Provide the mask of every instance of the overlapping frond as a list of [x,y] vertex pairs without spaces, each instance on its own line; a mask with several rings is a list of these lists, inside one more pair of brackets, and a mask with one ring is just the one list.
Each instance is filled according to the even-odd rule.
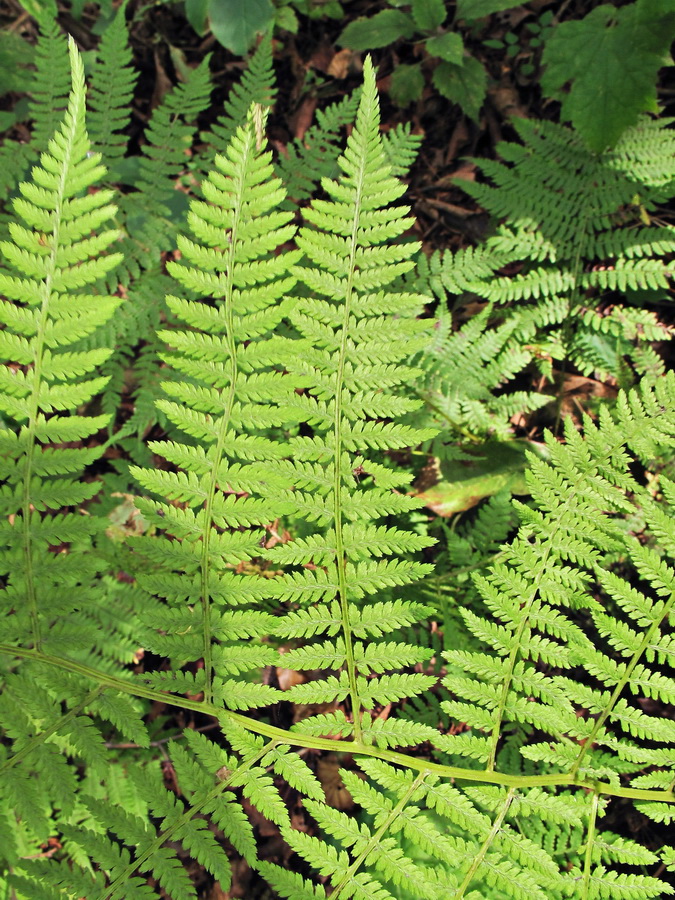
[[[0,149],[0,199],[4,202],[13,194],[19,182],[24,178],[30,163],[35,161],[39,153],[45,150],[60,122],[67,104],[71,83],[67,43],[57,24],[49,14],[39,16],[39,33],[34,55],[35,71],[31,74],[27,72],[25,77],[30,94],[29,113],[32,123],[31,142],[22,144],[9,140]],[[2,226],[2,238],[6,237],[4,220]]]
[[[86,351],[72,348],[107,322],[119,306],[120,298],[87,293],[88,288],[119,263],[120,255],[103,253],[119,237],[116,231],[105,226],[115,212],[110,191],[87,191],[103,175],[99,155],[92,154],[84,125],[84,77],[80,60],[72,46],[73,86],[63,123],[32,171],[32,181],[23,183],[13,206],[18,220],[10,226],[11,239],[0,245],[9,272],[0,274],[0,289],[4,298],[0,308],[0,347],[5,364],[1,373],[0,407],[6,418],[0,437],[2,452],[3,573],[9,578],[1,599],[7,615],[8,637],[40,647],[68,641],[67,617],[83,604],[98,565],[94,554],[84,552],[97,523],[79,511],[81,504],[96,494],[100,485],[81,476],[103,449],[84,445],[67,448],[60,444],[85,441],[107,424],[107,416],[81,414],[85,407],[102,389],[107,381],[96,372],[112,351],[108,348]],[[59,628],[47,634],[48,623],[59,620]],[[73,552],[54,552],[54,548],[73,546]]]
[[[624,359],[628,358],[637,375],[657,376],[663,372],[663,364],[648,342],[670,340],[671,333],[651,308],[635,309],[617,304],[617,294],[639,296],[642,304],[656,303],[671,284],[673,269],[668,260],[675,247],[671,228],[654,226],[649,216],[673,187],[669,165],[649,163],[668,147],[663,159],[672,157],[672,133],[661,122],[641,123],[628,131],[617,149],[595,157],[572,130],[550,122],[523,120],[514,123],[522,143],[502,143],[499,147],[501,161],[477,160],[486,182],[462,182],[463,189],[503,224],[483,247],[446,256],[432,263],[433,284],[439,291],[441,284],[450,294],[472,293],[505,307],[518,332],[524,332],[524,342],[541,346],[540,353],[569,358],[586,374],[597,372],[618,378],[621,384],[630,384],[634,378]],[[512,269],[509,275],[494,275],[506,265]]]
[[441,306],[432,340],[415,361],[425,373],[414,391],[424,401],[423,420],[440,428],[443,436],[434,444],[434,455],[440,458],[452,449],[446,445],[451,439],[462,440],[492,437],[506,441],[511,433],[510,417],[519,412],[530,412],[546,404],[550,398],[539,393],[521,391],[496,394],[498,390],[516,377],[534,358],[533,348],[528,343],[528,338],[535,339],[535,328],[528,334],[518,327],[519,322],[511,321],[489,328],[490,307],[473,317],[458,330],[453,331],[451,314]]
[[239,81],[232,85],[223,104],[223,112],[207,133],[202,135],[209,145],[209,150],[201,160],[202,171],[207,175],[212,167],[216,153],[225,153],[229,143],[238,128],[245,119],[252,104],[257,103],[264,107],[273,107],[277,92],[273,64],[271,35],[267,34],[263,37],[248,61]]
[[[150,521],[162,528],[166,536],[138,539],[138,552],[146,553],[156,569],[139,576],[140,583],[150,592],[165,598],[176,613],[170,631],[161,623],[162,634],[150,639],[152,648],[176,662],[204,658],[204,666],[194,680],[194,688],[235,709],[268,704],[275,691],[268,686],[229,678],[271,664],[277,656],[268,645],[242,647],[235,635],[228,635],[228,610],[273,596],[266,579],[248,578],[235,570],[260,554],[261,526],[273,521],[283,509],[278,502],[291,484],[283,468],[275,464],[283,449],[260,432],[298,420],[291,403],[298,382],[275,368],[284,358],[284,341],[269,337],[293,303],[287,297],[296,279],[289,271],[299,253],[274,256],[274,249],[294,236],[291,214],[277,210],[285,193],[272,171],[269,151],[264,150],[262,107],[253,107],[246,126],[238,128],[225,156],[216,156],[216,167],[202,187],[205,200],[192,202],[189,222],[195,239],[179,236],[180,262],[169,263],[169,273],[199,301],[169,296],[166,302],[177,320],[187,327],[160,334],[173,349],[163,355],[177,376],[163,384],[165,398],[158,401],[159,409],[185,437],[178,441],[152,442],[149,449],[165,458],[174,470],[133,468],[132,472],[144,488],[163,498],[161,502],[145,500],[141,508]],[[167,675],[166,687],[182,687]]]
[[109,180],[116,181],[122,174],[110,170],[125,154],[128,138],[122,133],[128,124],[131,116],[131,105],[137,74],[130,66],[132,56],[128,40],[128,30],[126,26],[126,3],[118,9],[114,18],[103,33],[97,55],[89,96],[91,109],[88,118],[88,128],[94,150],[100,153],[109,173]]
[[[341,676],[326,675],[288,690],[286,697],[299,702],[326,702],[349,695],[356,736],[378,742],[368,710],[423,691],[433,683],[433,677],[394,670],[409,669],[425,656],[412,646],[373,640],[375,633],[358,617],[384,588],[406,584],[429,571],[419,562],[390,559],[391,551],[384,546],[372,553],[380,532],[366,522],[416,507],[419,503],[398,490],[407,480],[379,463],[374,450],[414,445],[431,434],[396,422],[418,404],[375,385],[395,387],[416,373],[403,362],[414,348],[426,341],[424,323],[415,320],[421,297],[390,288],[397,276],[411,268],[416,245],[391,243],[408,228],[407,209],[391,205],[405,190],[387,167],[380,134],[373,68],[368,62],[354,130],[339,161],[340,179],[321,181],[329,200],[316,200],[306,212],[307,225],[296,240],[306,259],[294,271],[310,292],[289,311],[291,321],[310,349],[291,368],[303,376],[306,391],[296,402],[314,436],[291,438],[289,474],[300,489],[293,496],[295,515],[324,527],[324,537],[314,537],[300,546],[276,547],[268,554],[273,561],[288,559],[303,567],[280,580],[281,598],[298,606],[281,621],[278,634],[290,637],[310,621],[313,643],[284,653],[284,663],[288,668],[342,670]],[[419,537],[390,529],[390,548],[411,550],[422,545]],[[401,612],[414,616],[413,607],[403,602]]]

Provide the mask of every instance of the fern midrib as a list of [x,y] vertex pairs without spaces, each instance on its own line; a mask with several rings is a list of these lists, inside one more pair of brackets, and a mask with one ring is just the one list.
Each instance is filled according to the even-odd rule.
[[596,826],[599,803],[599,795],[596,789],[592,795],[592,802],[587,833],[586,848],[585,850],[581,900],[589,900],[590,883],[592,870],[593,854]]
[[45,341],[45,331],[49,315],[53,281],[57,272],[57,256],[66,182],[71,169],[73,147],[77,131],[79,117],[77,113],[82,101],[80,97],[75,97],[73,105],[77,104],[70,117],[70,126],[66,132],[65,148],[56,191],[56,202],[52,220],[53,224],[52,244],[45,276],[42,282],[42,295],[40,315],[34,346],[33,385],[30,398],[27,442],[23,476],[22,509],[23,552],[25,564],[26,596],[31,624],[32,639],[35,649],[39,651],[42,645],[42,636],[33,565],[33,544],[30,524],[31,510],[31,485],[36,447],[36,434]]
[[[237,170],[236,184],[237,190],[235,194],[236,199],[229,244],[224,299],[225,306],[226,342],[231,362],[231,376],[225,409],[221,417],[217,440],[213,458],[213,467],[205,506],[204,525],[202,536],[202,550],[200,563],[203,618],[203,643],[205,680],[204,695],[206,702],[212,702],[213,692],[212,635],[211,620],[211,599],[208,585],[211,565],[210,542],[213,527],[212,510],[218,487],[217,483],[219,466],[223,458],[223,446],[236,393],[236,382],[238,375],[238,369],[234,336],[232,299],[234,283],[234,272],[238,239],[237,233],[242,211],[244,186],[244,175],[246,165]],[[246,160],[250,152],[252,141],[251,134],[246,132]]]
[[436,763],[396,751],[379,748],[373,745],[340,739],[324,738],[283,729],[216,706],[143,686],[129,680],[104,673],[77,662],[26,648],[0,643],[0,652],[11,656],[34,660],[87,678],[103,686],[132,696],[162,703],[211,716],[217,720],[231,720],[249,731],[288,745],[375,758],[416,771],[426,770],[446,778],[518,788],[551,786],[568,787],[573,786],[595,790],[604,796],[624,797],[636,800],[675,803],[675,793],[671,790],[654,790],[624,787],[591,779],[574,779],[567,773],[533,776],[508,774]]
[[622,694],[642,656],[649,647],[656,632],[660,630],[662,624],[669,616],[675,602],[675,593],[670,598],[664,607],[663,615],[651,625],[644,635],[639,647],[637,648],[626,667],[624,674],[616,686],[603,710],[596,719],[592,730],[585,740],[577,758],[570,771],[571,776],[576,777],[583,761],[589,749],[593,744]]
[[361,712],[361,702],[358,692],[349,604],[347,593],[346,556],[344,548],[342,515],[342,425],[343,419],[342,402],[349,322],[353,292],[353,283],[358,232],[365,174],[365,160],[362,155],[360,161],[356,183],[355,211],[350,239],[349,264],[345,297],[336,384],[334,427],[334,439],[335,449],[334,464],[333,507],[336,542],[336,564],[346,662],[349,683],[355,741],[361,742],[362,737]]

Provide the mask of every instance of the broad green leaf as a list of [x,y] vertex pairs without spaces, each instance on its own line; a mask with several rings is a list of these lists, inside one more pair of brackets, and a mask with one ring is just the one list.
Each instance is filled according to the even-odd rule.
[[465,114],[476,121],[478,117],[487,92],[487,75],[481,63],[473,57],[469,56],[464,58],[462,65],[457,65],[443,60],[435,69],[433,75],[433,83],[440,93],[460,106]]
[[419,64],[415,65],[399,64],[392,74],[389,91],[392,99],[399,107],[404,107],[420,98],[424,87],[424,78]]
[[412,14],[414,21],[418,28],[424,31],[432,31],[442,25],[445,20],[447,14],[446,5],[444,0],[413,0],[412,9]]
[[363,51],[383,47],[393,43],[402,38],[409,38],[415,33],[415,24],[409,15],[394,9],[380,11],[370,18],[361,17],[350,23],[341,34],[338,43],[357,51]]
[[209,6],[209,0],[185,0],[185,9],[187,20],[198,35],[203,35],[207,29],[207,21]]
[[565,22],[557,26],[547,41],[543,56],[545,70],[542,80],[543,91],[553,98],[562,100],[561,119],[572,122],[592,150],[600,152],[614,145],[625,130],[635,124],[640,113],[646,111],[656,111],[656,74],[665,61],[665,55],[675,35],[675,9],[672,2],[667,5],[668,13],[664,12],[665,0],[645,0],[619,9],[608,5],[597,7],[582,20]]
[[469,509],[485,498],[504,490],[517,494],[529,494],[525,478],[527,463],[526,452],[534,452],[541,456],[544,452],[541,445],[526,441],[489,442],[481,447],[474,460],[455,460],[442,463],[440,467],[441,479],[436,485],[417,495],[437,514],[444,517]]
[[266,31],[274,18],[274,8],[270,0],[214,0],[209,1],[209,15],[211,31],[221,45],[237,55],[244,55],[248,50],[256,34]]
[[429,38],[426,42],[426,49],[430,56],[436,57],[459,66],[463,65],[464,59],[464,43],[462,37],[459,33],[451,32]]
[[463,19],[472,20],[485,17],[495,13],[521,5],[510,0],[457,0],[457,19]]

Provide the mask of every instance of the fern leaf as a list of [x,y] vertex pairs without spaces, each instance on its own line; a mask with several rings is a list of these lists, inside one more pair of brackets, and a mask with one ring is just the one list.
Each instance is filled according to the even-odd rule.
[[[190,537],[195,550],[170,562],[170,549],[166,544],[165,564],[168,569],[180,564],[184,574],[145,576],[146,589],[163,594],[174,605],[188,599],[201,605],[202,655],[205,659],[205,695],[226,699],[230,693],[236,709],[270,701],[267,686],[240,684],[232,695],[233,683],[214,673],[228,671],[229,650],[213,648],[213,624],[226,603],[245,603],[264,595],[267,587],[248,578],[221,570],[226,561],[240,561],[255,555],[260,535],[251,529],[275,518],[275,508],[268,498],[238,497],[233,491],[269,492],[267,485],[275,469],[228,463],[228,456],[239,452],[228,440],[233,428],[242,429],[239,402],[245,398],[247,430],[268,427],[269,393],[259,394],[262,418],[257,421],[249,384],[262,387],[258,370],[268,365],[264,356],[255,364],[252,349],[264,349],[266,332],[275,327],[274,305],[294,282],[286,273],[294,255],[283,261],[270,255],[272,248],[292,235],[287,215],[274,211],[284,194],[273,177],[268,154],[258,144],[252,113],[246,128],[240,128],[231,141],[227,155],[216,157],[216,168],[201,188],[209,203],[194,201],[189,221],[197,240],[179,238],[183,262],[169,264],[172,276],[189,288],[206,266],[213,275],[209,289],[216,298],[216,306],[178,299],[171,299],[174,312],[192,326],[201,326],[206,330],[170,331],[164,334],[175,348],[169,358],[180,369],[185,359],[200,358],[202,387],[167,383],[164,388],[180,398],[181,404],[162,400],[159,405],[185,434],[196,436],[212,445],[206,453],[193,452],[188,445],[174,441],[155,445],[155,450],[185,469],[176,473],[136,468],[131,470],[143,487],[166,499],[147,509],[179,538]],[[269,313],[247,355],[248,365],[242,365],[235,342],[237,326],[249,313],[238,287],[250,283],[257,310]],[[273,396],[279,404],[293,393],[292,379],[269,381]],[[217,342],[218,351],[209,361],[202,349]],[[165,501],[183,501],[195,510],[178,510]],[[230,528],[247,528],[243,535],[227,537]],[[255,436],[260,451],[272,443]],[[181,657],[178,638],[172,657]],[[256,665],[266,664],[259,651]]]
[[[76,377],[92,373],[110,351],[73,354],[69,349],[83,332],[93,331],[111,315],[120,301],[116,298],[94,298],[76,291],[98,279],[119,262],[119,254],[99,255],[118,235],[108,229],[94,238],[83,237],[111,218],[110,192],[84,193],[103,174],[99,156],[91,155],[84,125],[84,80],[81,62],[72,44],[73,87],[64,121],[33,171],[33,183],[21,184],[21,195],[14,208],[30,227],[18,226],[12,230],[13,241],[0,243],[0,248],[10,266],[25,274],[14,276],[0,274],[0,288],[7,298],[0,308],[0,316],[9,334],[26,335],[17,345],[21,365],[12,384],[3,376],[4,393],[0,401],[3,409],[19,424],[18,439],[10,453],[14,461],[4,492],[11,491],[6,513],[16,516],[12,530],[5,535],[14,571],[8,592],[25,591],[27,602],[21,607],[25,637],[40,647],[50,614],[47,599],[56,586],[49,577],[59,576],[37,561],[48,552],[48,544],[32,524],[41,512],[79,504],[97,492],[96,484],[78,484],[82,463],[93,461],[93,454],[65,455],[59,464],[59,451],[48,445],[89,436],[102,426],[99,417],[49,415],[55,411],[70,412],[90,401],[102,388],[106,379],[91,378],[78,382]],[[82,323],[79,333],[67,335],[70,297]],[[67,518],[63,534],[59,533],[58,517],[50,519],[52,543],[70,538]],[[70,473],[68,478],[53,478],[60,470]],[[16,308],[24,312],[20,318],[13,314]],[[12,440],[6,427],[4,441]]]

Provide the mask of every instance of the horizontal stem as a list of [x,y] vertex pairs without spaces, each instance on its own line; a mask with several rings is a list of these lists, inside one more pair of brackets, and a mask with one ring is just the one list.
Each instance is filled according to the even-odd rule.
[[494,784],[512,788],[523,788],[543,786],[574,786],[594,791],[602,795],[622,797],[637,800],[675,803],[675,793],[671,790],[650,790],[621,787],[591,779],[576,778],[570,773],[552,774],[537,776],[515,775],[443,765],[395,751],[379,748],[359,742],[319,737],[281,729],[203,701],[197,701],[144,686],[133,681],[109,675],[74,661],[42,653],[35,650],[0,643],[0,652],[57,667],[96,681],[101,686],[135,696],[210,715],[218,719],[235,722],[248,730],[287,745],[377,758],[409,769],[432,772],[442,777],[465,781]]

